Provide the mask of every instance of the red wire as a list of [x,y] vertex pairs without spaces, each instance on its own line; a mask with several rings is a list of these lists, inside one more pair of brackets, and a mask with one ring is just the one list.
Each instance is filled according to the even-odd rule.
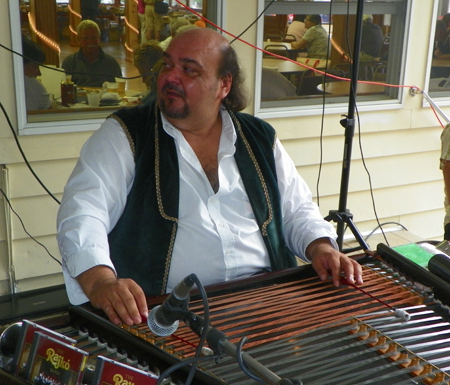
[[391,309],[395,311],[395,309],[390,305],[381,300],[380,299],[373,296],[369,293],[354,284],[350,283],[345,277],[341,277],[341,283],[355,288],[371,298],[377,301]]
[[[251,47],[264,53],[283,60],[289,61],[300,66],[305,68],[310,69],[318,73],[338,80],[347,81],[351,81],[351,79],[337,76],[325,72],[298,62],[294,60],[269,52],[250,43],[238,37],[223,29],[206,18],[205,17],[186,5],[180,2],[180,0],[175,0],[178,4],[185,8],[195,15],[224,33],[245,44]],[[416,86],[398,85],[368,81],[362,81],[358,80],[357,83],[365,84],[380,85],[388,87],[397,88],[407,88],[412,89],[419,90],[421,89]],[[438,117],[435,110],[432,108],[441,126],[444,127]]]
[[174,338],[183,342],[186,344],[191,346],[195,348],[196,349],[197,347],[198,346],[185,339],[175,334],[172,334],[172,338],[173,336]]

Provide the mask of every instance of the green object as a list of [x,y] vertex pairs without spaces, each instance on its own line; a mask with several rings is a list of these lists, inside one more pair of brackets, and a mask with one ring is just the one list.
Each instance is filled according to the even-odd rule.
[[394,250],[402,255],[406,258],[417,264],[422,267],[427,268],[429,260],[433,257],[433,254],[423,248],[415,243],[410,243],[412,244],[407,244],[399,246],[393,247]]

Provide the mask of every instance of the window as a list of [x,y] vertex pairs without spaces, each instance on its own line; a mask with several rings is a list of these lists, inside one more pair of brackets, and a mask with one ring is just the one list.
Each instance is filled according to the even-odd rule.
[[[98,108],[90,108],[87,102],[87,94],[91,91],[90,87],[77,86],[77,103],[71,102],[62,107],[61,82],[65,80],[65,76],[61,69],[62,62],[70,54],[78,52],[79,48],[74,26],[79,23],[82,12],[79,1],[69,0],[57,0],[55,8],[53,1],[29,0],[9,0],[11,20],[18,20],[12,23],[12,49],[17,52],[22,52],[22,35],[36,43],[44,51],[46,59],[43,66],[38,67],[42,74],[34,77],[44,86],[53,99],[51,108],[41,107],[27,108],[24,89],[29,86],[28,77],[24,72],[25,68],[22,57],[14,55],[15,80],[20,134],[36,134],[96,129],[99,122],[116,109],[133,105],[138,96],[146,93],[147,89],[137,69],[133,64],[133,49],[140,44],[139,27],[139,20],[136,10],[137,0],[102,0],[94,18],[100,29],[100,46],[104,52],[114,56],[119,64],[126,81],[124,93],[119,93],[120,104],[108,106],[104,101]],[[201,14],[205,7],[205,16],[213,22],[217,22],[221,0],[188,0],[188,4]],[[161,31],[161,40],[170,35],[169,25],[171,13],[163,18],[164,27]],[[185,9],[177,9],[176,15],[185,14],[191,17],[191,13]],[[206,3],[208,3],[208,12],[206,15]],[[105,88],[100,85],[93,88]],[[170,4],[174,1],[165,0]]]
[[[260,51],[257,52],[257,66],[261,72],[256,82],[255,105],[257,113],[287,113],[292,114],[294,110],[302,111],[306,109],[312,111],[322,105],[324,96],[328,106],[341,106],[348,101],[350,84],[341,78],[351,78],[352,70],[351,64],[354,50],[354,40],[357,18],[357,0],[333,1],[326,0],[320,1],[308,0],[297,2],[279,0],[272,3],[259,23],[259,47],[265,47],[265,50],[278,55],[274,57]],[[409,9],[408,0],[373,0],[364,3],[358,80],[381,83],[376,85],[358,83],[357,87],[358,103],[398,103],[401,91],[397,88],[387,87],[382,84],[402,84],[403,72],[403,60]],[[269,5],[270,1],[259,0],[259,12]],[[306,66],[300,66],[293,62],[301,62]],[[291,60],[285,61],[283,56]],[[303,43],[301,36],[305,36]]]
[[430,34],[430,59],[429,82],[428,88],[430,96],[434,98],[448,98],[450,95],[450,13],[450,3],[446,0],[439,0],[437,6],[435,19],[433,24],[434,32]]

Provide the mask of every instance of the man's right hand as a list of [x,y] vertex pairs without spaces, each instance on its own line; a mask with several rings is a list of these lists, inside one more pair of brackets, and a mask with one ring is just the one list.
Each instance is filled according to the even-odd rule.
[[145,296],[143,290],[136,282],[131,279],[117,279],[114,272],[108,266],[96,266],[84,272],[77,277],[77,280],[93,306],[104,311],[113,324],[118,325],[123,322],[129,326],[143,322],[143,317],[147,318],[148,312],[148,308]]

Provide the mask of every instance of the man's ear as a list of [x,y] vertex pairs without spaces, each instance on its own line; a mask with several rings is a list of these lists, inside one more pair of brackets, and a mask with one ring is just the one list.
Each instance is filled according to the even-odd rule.
[[221,91],[221,99],[224,99],[229,93],[231,89],[232,83],[232,76],[231,74],[227,74],[221,78],[220,93]]

